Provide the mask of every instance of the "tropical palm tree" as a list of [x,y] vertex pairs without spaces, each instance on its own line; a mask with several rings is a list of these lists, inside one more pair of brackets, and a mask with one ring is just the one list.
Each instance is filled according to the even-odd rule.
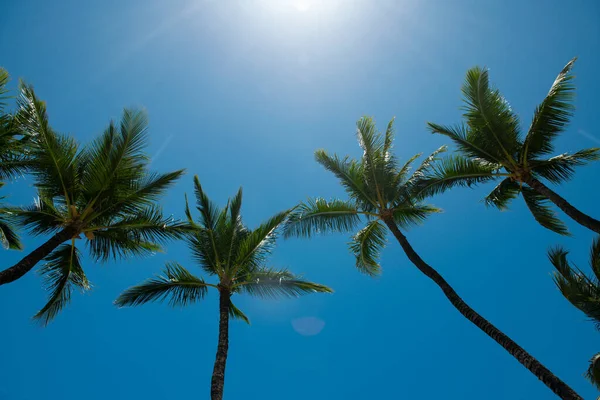
[[[27,156],[25,147],[26,139],[17,128],[14,122],[14,116],[6,110],[7,101],[10,97],[8,93],[7,85],[9,81],[9,73],[4,69],[0,68],[0,180],[11,180],[26,172],[30,165],[30,161]],[[0,207],[0,241],[4,248],[13,249],[23,249],[16,232],[14,217],[5,207]],[[0,181],[0,188],[5,184]],[[6,197],[0,197],[1,201]]]
[[[568,251],[560,247],[555,247],[549,251],[548,256],[551,262],[557,270],[554,274],[554,280],[557,286],[565,298],[572,304],[584,313],[594,322],[597,329],[600,330],[600,237],[593,242],[590,254],[590,266],[594,276],[588,276],[580,269],[575,266],[571,266],[567,259]],[[600,352],[590,359],[588,370],[585,375],[588,380],[600,390]]]
[[511,200],[522,194],[527,206],[536,220],[543,226],[560,234],[567,235],[568,231],[565,225],[558,219],[548,203],[552,202],[573,220],[595,232],[600,233],[600,221],[584,214],[541,181],[545,180],[552,184],[560,184],[572,178],[575,168],[600,159],[600,148],[583,149],[571,154],[565,153],[553,156],[555,138],[565,130],[574,109],[572,101],[575,91],[571,70],[576,59],[572,59],[560,72],[547,95],[534,112],[533,119],[525,137],[521,134],[518,117],[498,90],[489,85],[488,71],[478,67],[468,70],[462,89],[464,100],[464,123],[456,126],[444,126],[432,123],[428,124],[432,132],[447,136],[456,144],[459,154],[445,159],[421,181],[423,194],[439,193],[455,186],[470,186],[484,182],[501,180],[485,199],[485,205],[505,209]]
[[307,281],[285,269],[276,269],[265,266],[275,244],[276,233],[289,214],[289,211],[278,213],[252,231],[243,224],[240,211],[242,203],[242,189],[230,200],[225,208],[220,209],[208,198],[196,176],[194,180],[197,208],[200,213],[198,223],[194,222],[186,197],[186,213],[189,223],[197,229],[188,239],[188,245],[195,261],[205,274],[216,277],[217,283],[211,284],[194,275],[177,263],[168,263],[162,275],[146,281],[123,292],[115,302],[119,306],[136,306],[147,302],[169,300],[170,306],[184,306],[203,299],[210,287],[219,291],[219,330],[218,343],[211,384],[211,399],[220,400],[223,396],[225,372],[229,341],[228,334],[229,318],[237,318],[249,323],[248,317],[231,302],[231,297],[236,294],[247,294],[264,298],[297,297],[304,294],[319,292],[333,292],[329,287]]
[[411,165],[420,155],[414,156],[401,166],[392,152],[393,132],[393,119],[389,124],[384,135],[377,131],[372,118],[364,117],[357,122],[357,138],[364,155],[359,159],[343,158],[329,154],[324,150],[318,150],[315,155],[318,162],[337,177],[348,195],[348,200],[335,199],[328,201],[318,198],[300,204],[291,214],[284,231],[285,236],[300,236],[309,237],[316,232],[354,232],[364,219],[366,225],[353,236],[349,246],[356,259],[356,268],[372,276],[380,273],[379,256],[386,243],[387,230],[391,231],[409,259],[421,272],[437,284],[454,307],[466,318],[499,344],[543,382],[555,393],[564,399],[582,399],[574,391],[516,343],[469,306],[440,274],[417,254],[401,230],[422,222],[431,214],[440,210],[423,202],[424,198],[417,192],[421,186],[420,180],[429,173],[440,153],[446,150],[443,146],[424,160],[419,167],[410,173]]
[[81,264],[81,254],[75,243],[84,236],[90,255],[97,260],[103,261],[114,258],[149,255],[161,249],[160,245],[168,239],[180,238],[191,229],[188,224],[165,217],[155,200],[183,174],[183,170],[160,174],[148,172],[149,159],[143,151],[147,141],[147,118],[144,112],[125,109],[119,125],[111,123],[101,136],[88,146],[81,148],[73,138],[56,132],[49,125],[45,104],[37,98],[32,87],[22,84],[17,120],[21,129],[32,137],[29,150],[34,163],[31,169],[38,194],[36,203],[27,207],[14,207],[10,210],[23,226],[35,235],[50,235],[49,239],[11,267],[0,272],[0,285],[15,281],[27,273],[41,260],[47,261],[41,271],[51,299],[34,317],[45,325],[68,303],[73,289],[88,290],[89,286]]

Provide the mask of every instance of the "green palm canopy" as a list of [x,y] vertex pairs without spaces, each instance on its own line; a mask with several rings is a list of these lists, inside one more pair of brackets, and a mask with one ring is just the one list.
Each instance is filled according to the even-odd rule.
[[454,307],[467,319],[498,343],[553,391],[564,399],[582,399],[573,390],[505,334],[470,307],[435,269],[426,263],[412,247],[402,231],[423,221],[439,209],[426,203],[427,192],[422,190],[423,184],[435,169],[439,154],[445,151],[445,147],[438,149],[413,170],[412,165],[420,155],[416,155],[402,165],[391,151],[394,138],[393,119],[383,134],[378,131],[372,118],[364,117],[357,122],[357,138],[363,153],[359,160],[330,154],[323,149],[315,152],[316,161],[337,177],[347,194],[348,198],[327,200],[320,198],[310,199],[294,209],[285,227],[285,235],[308,237],[316,233],[329,232],[353,232],[349,247],[356,260],[356,267],[370,276],[380,273],[379,257],[386,243],[388,231],[392,233],[412,263],[438,286]]
[[35,204],[27,207],[14,207],[10,210],[23,226],[35,235],[51,236],[48,240],[13,266],[0,272],[0,284],[5,284],[20,278],[42,260],[46,263],[40,271],[50,295],[49,302],[33,317],[46,324],[68,303],[74,289],[86,290],[90,288],[81,263],[81,251],[77,243],[83,240],[91,257],[99,261],[135,256],[147,256],[161,250],[161,244],[167,240],[180,238],[191,229],[188,224],[164,216],[156,201],[182,174],[182,170],[161,174],[148,171],[149,158],[143,151],[147,143],[147,118],[144,112],[125,109],[119,124],[111,123],[101,136],[87,146],[81,147],[72,137],[56,132],[50,127],[44,102],[38,99],[31,87],[23,84],[19,101],[18,127],[32,138],[27,150],[35,161],[31,169],[38,195]]
[[[7,87],[9,80],[9,73],[4,69],[0,68],[0,180],[12,180],[26,172],[31,164],[29,159],[26,154],[25,148],[26,138],[22,135],[15,122],[14,116],[7,111],[7,101],[10,97]],[[22,249],[22,245],[16,232],[14,216],[4,207],[0,206],[0,242],[5,249]],[[5,184],[0,181],[0,188]],[[1,201],[5,197],[0,197]]]
[[421,190],[427,194],[439,193],[457,186],[470,186],[491,181],[500,181],[485,199],[485,204],[502,210],[507,208],[511,200],[521,194],[533,216],[541,225],[560,234],[568,235],[567,227],[556,216],[549,203],[553,203],[575,221],[595,232],[600,233],[600,221],[584,214],[547,186],[542,181],[556,185],[572,179],[576,168],[600,158],[600,148],[589,148],[570,153],[554,154],[554,141],[566,129],[574,110],[573,101],[575,88],[571,71],[575,61],[573,58],[560,72],[543,101],[536,107],[529,129],[522,134],[519,118],[498,90],[490,86],[488,71],[478,67],[468,70],[462,89],[464,100],[464,123],[452,127],[429,123],[432,132],[447,136],[455,143],[458,153],[437,164],[423,180]]
[[186,197],[186,207],[185,212],[189,222],[194,228],[194,232],[188,236],[188,246],[195,262],[207,277],[214,277],[214,283],[208,283],[201,277],[196,276],[177,263],[168,263],[162,275],[148,280],[123,292],[115,302],[119,306],[135,306],[155,301],[168,301],[171,306],[185,306],[203,299],[210,288],[218,290],[220,297],[220,311],[219,340],[211,387],[211,399],[221,399],[223,395],[224,379],[228,345],[228,326],[229,318],[241,319],[249,323],[248,317],[231,302],[232,295],[245,294],[262,298],[289,298],[311,293],[323,292],[330,293],[331,289],[323,285],[307,281],[287,270],[268,267],[268,259],[275,245],[278,230],[290,213],[290,210],[278,213],[253,230],[244,225],[241,215],[242,197],[241,188],[222,210],[208,198],[196,176],[194,180],[196,203],[200,216],[197,222],[193,219]]
[[[584,313],[594,322],[597,329],[600,330],[600,237],[593,241],[590,253],[589,260],[592,275],[588,275],[576,266],[570,264],[567,258],[569,252],[561,247],[556,247],[550,250],[548,254],[550,260],[556,269],[554,276],[554,280],[557,286],[565,298],[573,305]],[[600,352],[591,358],[588,369],[585,375],[588,380],[600,390]]]

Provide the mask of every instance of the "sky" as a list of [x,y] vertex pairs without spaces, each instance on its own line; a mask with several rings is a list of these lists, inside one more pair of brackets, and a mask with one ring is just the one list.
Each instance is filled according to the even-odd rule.
[[[310,196],[344,197],[335,179],[314,161],[313,152],[320,147],[342,155],[360,156],[355,137],[355,122],[363,115],[374,116],[381,130],[395,115],[397,132],[395,151],[401,159],[434,150],[449,141],[426,130],[426,121],[449,124],[460,120],[460,86],[468,68],[477,65],[489,67],[492,82],[501,89],[526,128],[536,105],[542,100],[560,69],[576,55],[577,112],[566,133],[557,140],[558,153],[598,145],[600,3],[590,0],[557,1],[405,0],[248,0],[206,1],[111,0],[83,2],[75,1],[8,2],[0,14],[0,62],[13,76],[33,84],[39,97],[46,100],[51,126],[87,144],[127,107],[145,107],[150,118],[152,169],[164,172],[184,168],[188,172],[162,200],[165,213],[183,218],[184,193],[193,192],[192,178],[196,173],[210,196],[222,205],[241,185],[244,190],[243,216],[250,227]],[[433,283],[415,269],[392,239],[383,254],[383,276],[372,279],[357,272],[344,234],[280,241],[271,262],[332,287],[336,292],[277,302],[241,297],[235,303],[250,317],[252,325],[232,321],[225,398],[269,399],[554,399],[553,394],[509,354],[459,314]],[[160,272],[165,262],[173,259],[200,275],[183,243],[168,243],[166,251],[152,257],[99,264],[86,257],[84,267],[94,290],[73,296],[72,303],[45,329],[30,320],[46,299],[39,275],[33,272],[0,290],[0,343],[4,343],[0,364],[0,400],[207,399],[217,341],[218,303],[215,295],[181,310],[158,304],[118,309],[111,303],[122,290]],[[545,251],[558,243],[571,250],[575,263],[585,268],[593,234],[565,219],[574,236],[563,238],[537,225],[519,198],[506,213],[485,208],[481,200],[490,186],[473,189],[457,189],[430,200],[445,211],[405,233],[418,253],[450,282],[464,299],[588,400],[599,394],[583,377],[589,358],[600,350],[597,330],[555,289]],[[583,212],[596,213],[600,164],[581,168],[573,180],[556,189]],[[33,202],[32,179],[25,177],[2,188],[13,205]],[[1,261],[7,268],[26,254],[4,250]],[[24,235],[26,253],[45,240]]]

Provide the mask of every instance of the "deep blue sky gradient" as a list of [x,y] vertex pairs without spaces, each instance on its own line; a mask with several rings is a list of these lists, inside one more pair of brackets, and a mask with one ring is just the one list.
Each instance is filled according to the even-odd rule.
[[[47,101],[52,126],[86,144],[127,106],[145,106],[150,116],[152,167],[160,171],[186,168],[188,173],[164,199],[165,212],[183,217],[183,193],[192,191],[192,176],[197,173],[209,194],[222,204],[240,185],[244,187],[244,218],[251,226],[309,196],[344,196],[335,179],[312,160],[316,148],[359,156],[353,126],[361,115],[375,115],[381,130],[392,116],[397,116],[396,152],[403,160],[418,152],[430,152],[448,141],[425,130],[425,122],[452,123],[460,119],[460,86],[467,68],[477,65],[489,66],[492,81],[502,90],[527,127],[533,111],[566,61],[576,55],[577,113],[567,133],[557,141],[559,152],[600,145],[597,119],[600,87],[600,3],[593,1],[416,1],[317,0],[173,1],[10,1],[0,13],[0,63],[13,75],[33,83],[39,96]],[[392,240],[383,256],[384,275],[374,280],[358,273],[341,234],[310,240],[281,241],[272,262],[334,287],[335,293],[279,302],[240,298],[236,301],[253,323],[232,322],[226,389],[227,399],[554,399],[552,393],[508,354],[456,312],[435,285],[415,270]],[[121,290],[159,272],[166,260],[177,260],[199,274],[183,244],[173,243],[163,255],[102,265],[86,258],[84,267],[95,287],[87,295],[74,294],[72,304],[45,330],[29,319],[46,301],[39,276],[34,273],[0,290],[0,343],[0,400],[207,399],[217,337],[217,301],[214,293],[201,304],[178,310],[159,304],[120,310],[111,304]],[[593,325],[563,299],[552,282],[545,252],[550,245],[564,244],[583,267],[593,235],[567,220],[574,237],[564,239],[536,225],[519,198],[506,213],[486,209],[480,201],[490,186],[474,190],[460,189],[431,200],[446,211],[407,233],[416,250],[449,281],[467,302],[528,350],[587,399],[598,394],[582,376],[589,358],[600,349]],[[559,191],[575,205],[597,217],[599,164],[580,169],[575,179]],[[33,201],[32,180],[26,177],[2,190],[17,205]],[[295,332],[292,320],[311,316],[326,323],[320,333],[309,337]],[[2,267],[11,265],[25,254],[4,251]],[[24,238],[29,252],[42,239]]]

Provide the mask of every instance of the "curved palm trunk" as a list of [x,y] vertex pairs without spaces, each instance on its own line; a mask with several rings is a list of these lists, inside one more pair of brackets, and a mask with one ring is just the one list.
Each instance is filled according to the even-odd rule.
[[76,230],[69,228],[65,228],[54,235],[46,242],[34,250],[15,265],[0,272],[0,286],[14,281],[20,278],[30,271],[36,264],[47,256],[62,243],[72,238],[76,234]]
[[536,376],[549,388],[562,399],[577,400],[584,400],[577,393],[545,367],[537,360],[506,335],[480,315],[464,302],[460,297],[438,272],[426,263],[414,250],[406,238],[400,231],[394,221],[390,219],[384,219],[384,221],[393,234],[412,263],[423,273],[432,280],[439,286],[455,308],[464,316],[504,348],[524,366]]
[[546,197],[572,219],[581,225],[595,232],[600,234],[600,221],[593,218],[583,213],[573,206],[557,193],[553,191],[541,182],[534,178],[531,178],[525,181],[529,186],[540,194]]
[[211,383],[211,400],[222,400],[223,397],[225,373],[228,349],[228,329],[229,315],[230,299],[231,293],[220,288],[220,302],[219,307],[220,315],[219,328],[218,345]]

